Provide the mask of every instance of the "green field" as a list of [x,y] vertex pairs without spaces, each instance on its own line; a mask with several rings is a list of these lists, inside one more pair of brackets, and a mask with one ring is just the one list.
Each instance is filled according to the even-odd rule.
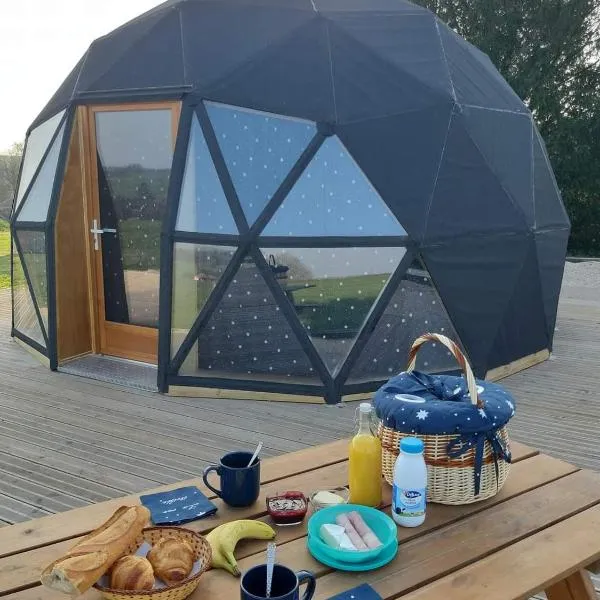
[[7,221],[0,219],[0,289],[10,287],[10,236],[9,225]]

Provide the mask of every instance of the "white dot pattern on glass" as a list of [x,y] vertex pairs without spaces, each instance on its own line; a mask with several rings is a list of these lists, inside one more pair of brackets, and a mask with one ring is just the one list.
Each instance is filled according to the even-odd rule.
[[262,251],[272,271],[310,337],[313,344],[331,373],[335,373],[339,369],[362,327],[368,314],[390,276],[394,272],[405,253],[404,248],[292,248],[266,249]]
[[[310,362],[296,338],[284,316],[276,310],[277,304],[254,262],[246,258],[228,288],[227,292],[205,327],[199,334],[197,349],[197,368],[199,373],[207,369],[222,372],[228,376],[265,375],[282,377],[293,376],[313,378]],[[247,295],[249,289],[252,293]]]
[[184,337],[181,332],[187,333],[191,327],[197,315],[203,308],[234,254],[236,248],[227,246],[196,245],[187,243],[174,243],[173,276],[172,343],[172,356],[176,353]]
[[[427,331],[445,331],[454,341],[459,340],[441,303],[437,301],[437,293],[424,266],[419,261],[414,263],[402,280],[351,371],[349,382],[356,382],[376,376],[385,378],[398,373],[405,369],[410,348],[414,340]],[[429,372],[437,372],[457,369],[456,361],[451,354],[446,352],[446,347],[433,343],[421,345],[417,358],[416,369]]]
[[405,231],[336,136],[327,138],[274,215],[262,234],[266,236],[348,236],[385,235],[396,236],[405,235]]
[[191,129],[185,170],[182,185],[178,216],[176,228],[181,231],[230,234],[237,234],[238,232],[226,198],[197,117],[194,117]]
[[206,107],[242,207],[249,223],[253,223],[316,133],[315,123],[286,118],[281,116],[207,102]]

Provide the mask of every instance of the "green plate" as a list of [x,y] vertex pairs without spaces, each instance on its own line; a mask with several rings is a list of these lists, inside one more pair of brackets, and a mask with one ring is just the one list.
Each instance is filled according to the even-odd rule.
[[307,539],[307,547],[310,553],[315,559],[324,564],[337,570],[357,572],[375,570],[389,563],[396,556],[398,549],[398,542],[389,546],[375,558],[366,562],[356,563],[343,562],[334,559],[320,550],[314,543],[311,543],[311,535]]

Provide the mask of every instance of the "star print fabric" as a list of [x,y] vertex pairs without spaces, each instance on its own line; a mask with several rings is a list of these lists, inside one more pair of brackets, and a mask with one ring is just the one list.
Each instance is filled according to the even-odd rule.
[[404,372],[392,378],[376,392],[374,402],[377,416],[381,419],[384,425],[404,433],[429,434],[464,434],[495,431],[505,425],[515,413],[515,400],[503,387],[483,380],[476,380],[481,391],[479,395],[484,404],[483,409],[472,404],[464,377],[455,376],[431,375],[416,370],[410,373]]

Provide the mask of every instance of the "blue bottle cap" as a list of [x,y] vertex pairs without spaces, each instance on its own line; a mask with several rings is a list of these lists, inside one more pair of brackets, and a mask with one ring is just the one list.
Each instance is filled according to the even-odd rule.
[[400,443],[400,450],[408,454],[418,454],[423,452],[424,448],[423,441],[417,438],[413,437],[408,437],[402,439]]

